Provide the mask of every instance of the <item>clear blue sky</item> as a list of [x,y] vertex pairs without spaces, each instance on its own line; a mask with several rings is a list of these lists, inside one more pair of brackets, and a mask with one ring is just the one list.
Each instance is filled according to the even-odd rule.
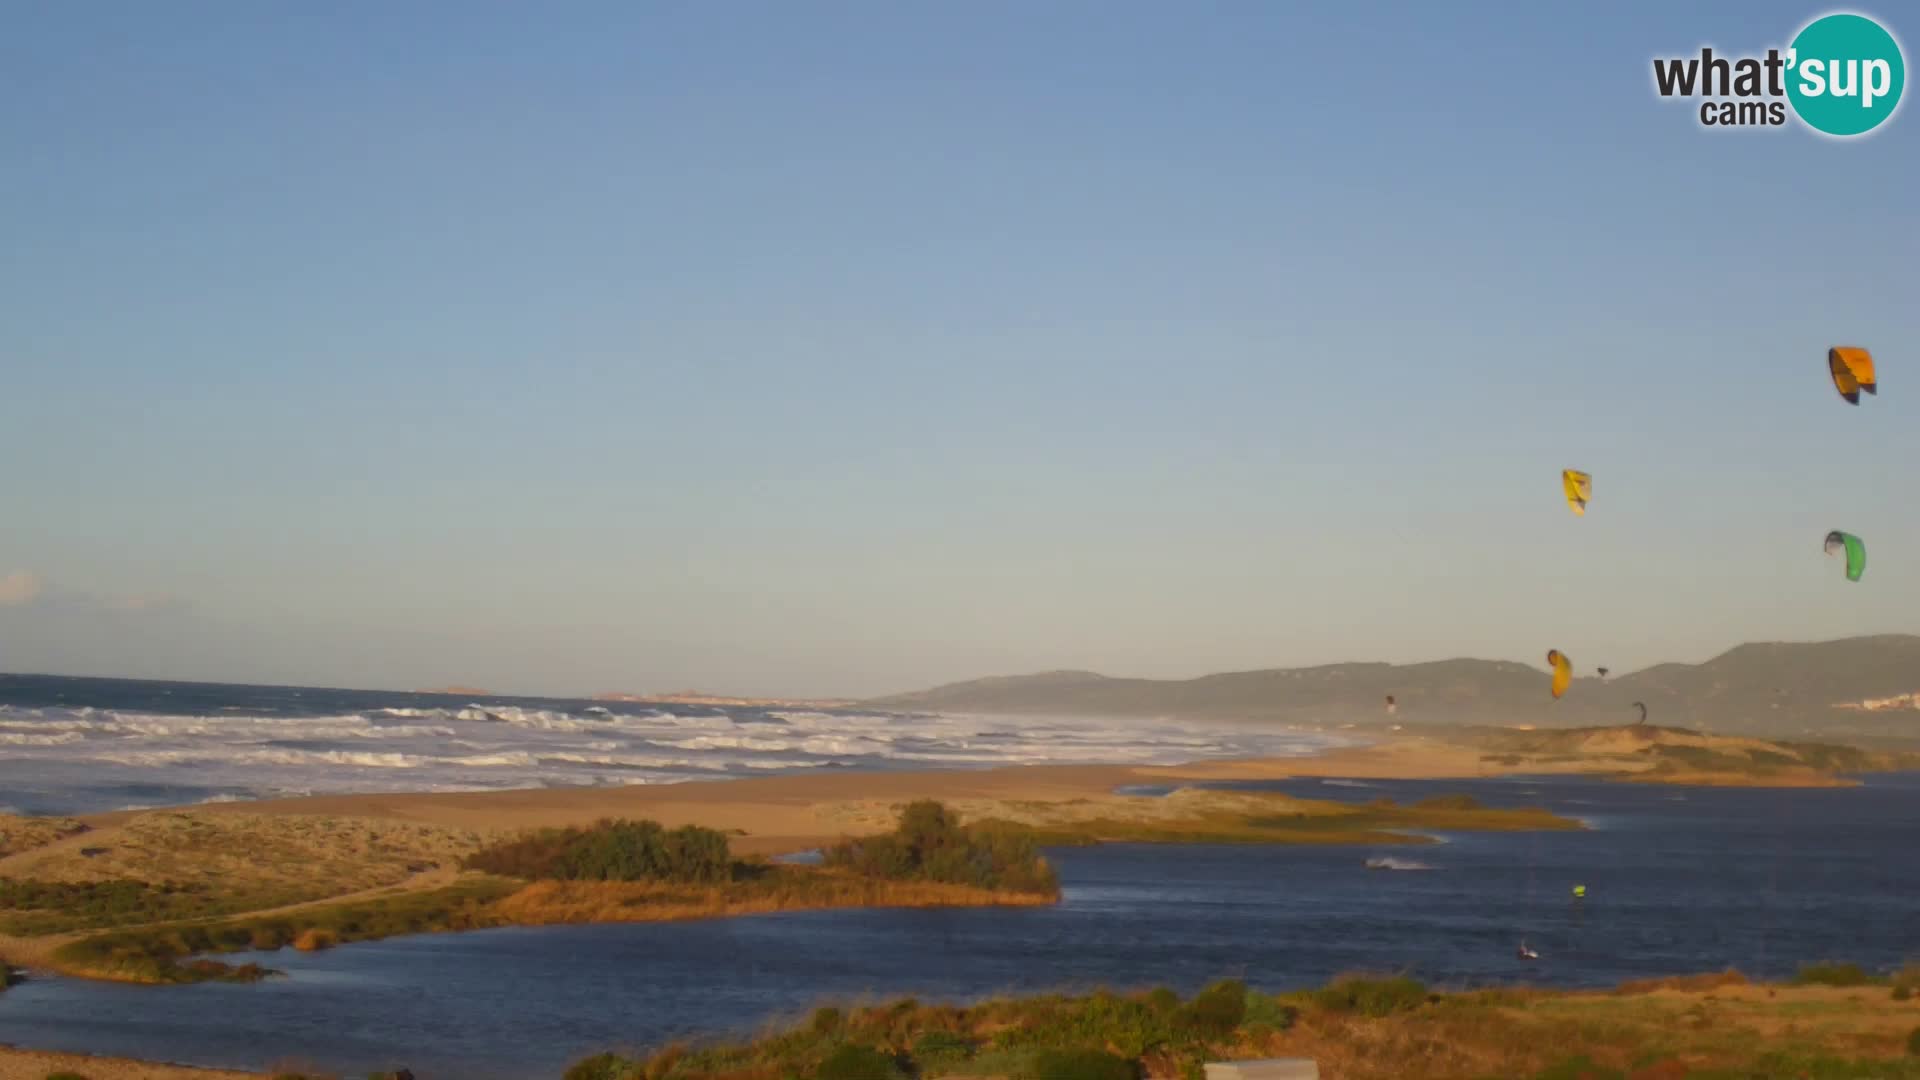
[[[1819,8],[1799,4],[1609,5],[1018,3],[351,3],[0,4],[0,669],[557,693],[694,686],[743,692],[865,694],[984,674],[1066,667],[1155,676],[1354,659],[1541,658],[1558,646],[1583,667],[1703,659],[1741,641],[1920,630],[1919,118],[1911,105],[1866,140],[1828,141],[1800,128],[1715,133],[1651,89],[1652,56],[1781,47]],[[1851,341],[1876,350],[1884,391],[1849,409],[1826,381],[1824,349]],[[1819,549],[1829,527],[1867,539],[1867,578],[1850,585]],[[1569,515],[1557,482],[1567,464],[1595,474],[1590,515]],[[1920,24],[1893,7],[1866,10],[1910,36]]]

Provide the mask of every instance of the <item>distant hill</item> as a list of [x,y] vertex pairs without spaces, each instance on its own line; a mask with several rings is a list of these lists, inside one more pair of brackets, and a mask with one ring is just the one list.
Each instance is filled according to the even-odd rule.
[[[1322,725],[1530,724],[1543,727],[1617,724],[1637,717],[1633,701],[1645,702],[1653,722],[1707,730],[1778,734],[1841,734],[1920,738],[1920,635],[1882,635],[1813,643],[1744,644],[1700,665],[1668,663],[1601,681],[1588,668],[1558,702],[1551,698],[1545,670],[1515,662],[1463,659],[1404,665],[1360,663],[1215,674],[1187,680],[1116,678],[1082,670],[972,680],[864,702],[873,707],[935,711],[1022,714],[1201,717]],[[1398,710],[1389,717],[1383,701],[1393,694]]]

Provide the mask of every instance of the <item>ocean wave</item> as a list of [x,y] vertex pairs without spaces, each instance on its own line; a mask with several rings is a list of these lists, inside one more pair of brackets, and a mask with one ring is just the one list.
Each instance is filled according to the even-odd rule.
[[1332,741],[1314,734],[1149,720],[882,713],[871,711],[601,705],[587,702],[477,702],[441,707],[364,693],[312,693],[290,710],[269,702],[208,702],[195,711],[173,711],[158,697],[109,709],[88,702],[67,706],[0,706],[0,789],[68,785],[76,812],[113,809],[113,801],[160,786],[180,789],[179,801],[323,793],[472,790],[656,783],[832,768],[899,769],[1083,763],[1169,764],[1217,757],[1287,756],[1309,751]]
[[12,732],[0,732],[0,745],[25,746],[47,746],[70,745],[84,740],[86,735],[77,731],[65,731],[60,733],[47,735]]

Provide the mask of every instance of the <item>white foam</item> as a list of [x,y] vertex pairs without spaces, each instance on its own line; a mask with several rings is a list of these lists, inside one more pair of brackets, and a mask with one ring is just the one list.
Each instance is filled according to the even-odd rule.
[[450,707],[399,705],[303,716],[211,704],[200,714],[124,709],[0,706],[0,791],[29,779],[44,788],[43,775],[105,790],[137,784],[268,795],[404,790],[427,791],[493,790],[518,787],[668,783],[723,775],[812,770],[830,766],[966,768],[1010,764],[1083,763],[1175,764],[1204,758],[1289,755],[1309,752],[1335,741],[1322,734],[1159,720],[818,711],[647,707],[628,713],[584,702],[544,707],[473,703]]

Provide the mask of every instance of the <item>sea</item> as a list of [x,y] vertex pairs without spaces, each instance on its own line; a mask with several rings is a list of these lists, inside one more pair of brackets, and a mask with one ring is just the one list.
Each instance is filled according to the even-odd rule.
[[[1920,774],[1883,774],[1852,788],[1777,790],[1650,786],[1560,776],[1418,781],[1319,778],[1207,785],[1357,802],[1467,793],[1492,806],[1543,806],[1585,823],[1580,832],[1432,833],[1400,843],[1298,847],[1128,844],[1050,850],[1064,885],[1063,901],[1049,908],[807,911],[692,923],[522,928],[399,938],[314,953],[241,954],[286,974],[257,984],[138,988],[42,975],[0,994],[0,1042],[242,1068],[304,1068],[348,1076],[407,1066],[421,1079],[558,1080],[569,1063],[601,1050],[641,1051],[674,1040],[737,1037],[800,1020],[814,1007],[908,996],[960,1003],[998,994],[1169,986],[1185,994],[1225,976],[1271,991],[1313,986],[1346,972],[1407,973],[1442,988],[1524,984],[1571,988],[1734,967],[1756,977],[1785,978],[1807,962],[1841,959],[1883,972],[1919,958]],[[7,700],[7,732],[30,735],[38,718],[84,738],[28,747],[39,763],[83,764],[88,741],[128,758],[143,741],[106,729],[112,714],[154,719],[172,750],[195,741],[182,727],[205,722],[217,784],[170,759],[115,767],[158,769],[153,788],[205,798],[298,790],[360,790],[363,783],[473,784],[470,774],[519,767],[527,783],[607,781],[565,765],[459,766],[423,732],[398,736],[422,762],[404,767],[315,759],[274,763],[271,782],[249,774],[246,755],[300,748],[264,747],[280,722],[335,750],[365,724],[447,728],[458,739],[486,743],[589,734],[527,722],[532,715],[617,729],[623,742],[689,739],[669,717],[700,718],[705,733],[794,744],[780,747],[672,747],[709,765],[690,776],[727,775],[755,753],[801,768],[902,768],[892,753],[953,754],[958,766],[1004,760],[1159,760],[1184,754],[1310,752],[1316,744],[1291,734],[1063,720],[1048,739],[979,718],[911,717],[860,711],[792,714],[631,706],[603,721],[589,703],[393,703],[394,695],[371,695],[275,714],[251,696],[242,710],[208,706],[219,695],[203,687],[172,713],[151,703]],[[84,808],[167,796],[131,793],[123,774],[68,790],[25,768],[36,794],[24,798],[0,780],[7,802]],[[803,747],[810,739],[859,740],[820,754]],[[458,716],[470,707],[498,716],[510,706],[522,721]],[[692,767],[678,763],[647,779],[671,783]]]
[[400,791],[459,791],[665,783],[818,770],[950,769],[1050,763],[1172,764],[1190,760],[1305,754],[1341,741],[1323,732],[1151,720],[943,715],[852,709],[793,709],[189,683],[0,674],[0,813],[57,815],[302,795]]

